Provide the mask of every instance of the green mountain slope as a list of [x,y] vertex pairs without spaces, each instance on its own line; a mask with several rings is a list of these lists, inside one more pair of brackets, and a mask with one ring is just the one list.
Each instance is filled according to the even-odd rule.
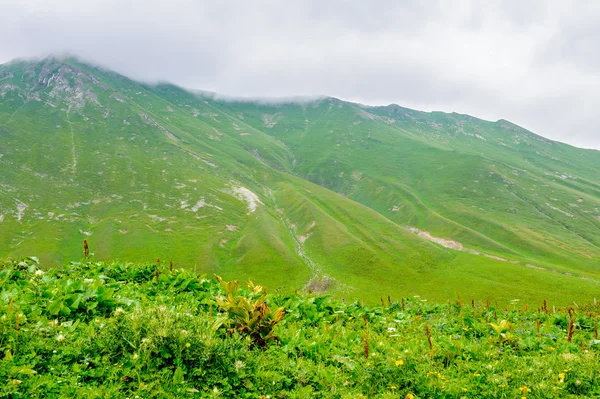
[[38,255],[47,267],[80,258],[82,238],[90,240],[94,258],[152,262],[156,257],[204,272],[217,272],[228,278],[252,279],[284,291],[306,288],[373,300],[385,295],[421,295],[441,301],[458,295],[508,299],[515,297],[538,299],[551,293],[570,300],[589,300],[597,292],[600,263],[600,153],[578,149],[541,138],[506,121],[488,122],[457,114],[424,113],[395,106],[369,107],[328,98],[298,103],[266,103],[224,100],[169,85],[146,85],[72,59],[49,58],[38,62],[14,62],[0,66],[0,257]]

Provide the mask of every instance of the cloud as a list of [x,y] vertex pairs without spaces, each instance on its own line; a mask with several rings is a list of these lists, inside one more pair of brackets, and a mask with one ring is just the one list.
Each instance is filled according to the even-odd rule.
[[0,5],[0,36],[12,38],[0,47],[0,63],[18,57],[66,51],[140,80],[167,80],[186,87],[208,90],[232,96],[266,97],[281,96],[286,97],[328,95],[373,105],[393,103],[424,110],[454,111],[492,120],[508,119],[544,136],[586,147],[600,148],[600,136],[596,132],[596,111],[600,106],[600,55],[595,50],[600,44],[600,7],[594,2],[567,3],[555,0],[508,1],[442,0],[429,2],[380,0],[370,2],[346,0],[316,1],[287,1],[259,0],[250,2],[229,0],[214,1],[173,0],[35,1],[5,0]]

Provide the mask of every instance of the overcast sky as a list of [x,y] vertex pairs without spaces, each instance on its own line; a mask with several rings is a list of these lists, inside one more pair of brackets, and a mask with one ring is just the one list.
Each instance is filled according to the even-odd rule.
[[597,113],[600,108],[600,1],[531,0],[499,1],[493,0],[431,1],[413,0],[358,1],[326,0],[303,1],[269,0],[163,0],[0,0],[0,64],[15,58],[68,52],[140,80],[165,80],[190,88],[209,90],[228,95],[257,97],[326,95],[373,105],[394,103],[421,110],[457,111],[490,120],[507,119],[543,136],[583,147],[600,149]]

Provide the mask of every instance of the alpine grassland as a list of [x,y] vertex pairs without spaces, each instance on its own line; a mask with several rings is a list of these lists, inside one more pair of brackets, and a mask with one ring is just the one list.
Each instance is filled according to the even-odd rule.
[[373,304],[383,295],[411,297],[415,294],[440,303],[460,297],[493,298],[504,304],[515,298],[532,304],[552,295],[557,306],[591,302],[598,292],[600,275],[600,153],[551,141],[504,120],[492,122],[454,113],[420,112],[395,105],[372,107],[328,97],[289,101],[231,99],[170,85],[141,83],[73,58],[50,57],[39,60],[17,60],[0,66],[0,259],[18,259],[36,254],[43,268],[59,267],[79,257],[82,239],[91,242],[91,260],[144,263],[173,258],[177,266],[230,280],[251,280],[283,295],[306,289]]
[[382,296],[378,305],[305,293],[268,293],[265,287],[249,282],[230,281],[159,262],[140,265],[83,261],[47,269],[40,268],[38,258],[3,263],[0,273],[0,396],[8,398],[458,398],[545,398],[598,397],[600,393],[600,341],[598,337],[599,309],[595,302],[556,306],[554,296],[528,304],[517,299],[503,303],[494,299],[459,298],[443,303],[432,303],[418,296],[410,297]]

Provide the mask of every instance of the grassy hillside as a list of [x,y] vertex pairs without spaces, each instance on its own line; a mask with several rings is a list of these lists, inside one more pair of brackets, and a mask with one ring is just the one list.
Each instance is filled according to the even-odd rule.
[[72,59],[49,58],[38,62],[21,60],[0,67],[0,257],[40,256],[42,266],[51,267],[80,257],[82,239],[90,240],[94,259],[148,262],[159,257],[198,272],[217,272],[228,278],[253,279],[283,293],[305,288],[373,302],[386,295],[422,295],[438,301],[459,297],[538,300],[552,290],[564,304],[574,301],[588,302],[597,294],[600,265],[600,154],[547,140],[505,121],[489,122],[462,115],[412,111],[397,106],[369,107],[328,98],[300,103],[269,103],[226,101],[166,84],[146,85]]
[[[567,309],[554,307],[554,300],[529,304],[516,301],[506,306],[498,306],[495,301],[465,301],[444,305],[432,305],[420,298],[385,298],[382,305],[372,306],[312,294],[266,295],[262,287],[242,285],[240,291],[186,269],[113,263],[74,263],[46,271],[39,269],[35,258],[3,265],[0,271],[0,378],[0,394],[5,397],[152,398],[406,398],[550,398],[597,397],[600,393],[598,309],[594,304]],[[254,315],[250,322],[242,316]]]
[[316,183],[330,188],[372,208],[398,224],[414,226],[428,231],[435,236],[451,238],[473,249],[517,260],[526,259],[563,264],[587,270],[597,270],[600,245],[599,207],[600,203],[600,152],[582,150],[544,139],[505,121],[488,122],[457,114],[425,113],[403,109],[396,106],[370,108],[333,99],[324,99],[312,104],[269,106],[253,106],[246,103],[220,103],[225,107],[243,113],[247,122],[262,128],[288,145],[295,154],[294,173]]

